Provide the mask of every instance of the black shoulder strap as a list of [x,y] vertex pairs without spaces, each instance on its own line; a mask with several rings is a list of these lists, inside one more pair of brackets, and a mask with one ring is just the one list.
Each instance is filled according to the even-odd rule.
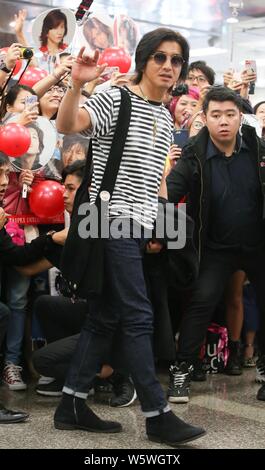
[[[122,156],[130,121],[131,109],[131,101],[129,93],[124,88],[119,88],[121,93],[121,101],[117,123],[108,159],[103,177],[101,186],[96,201],[97,206],[100,201],[99,193],[103,190],[108,191],[111,197],[114,188]],[[93,145],[93,140],[91,137],[89,144],[89,146],[86,158],[86,162],[83,180],[77,191],[74,202],[74,206],[72,214],[72,220],[75,213],[77,213],[80,203],[84,202],[83,194],[88,194],[88,187],[91,177],[91,173],[93,161],[93,153],[92,149]]]
[[101,191],[108,191],[111,199],[120,165],[130,122],[131,110],[131,101],[129,93],[123,88],[120,88],[121,96],[121,103],[118,118],[114,135],[111,147],[110,152],[106,165],[105,171],[103,176],[101,186],[97,198],[96,203],[98,202],[99,196]]
[[[108,191],[112,195],[114,188],[120,164],[127,135],[130,122],[131,110],[131,101],[129,93],[123,88],[119,88],[121,93],[121,101],[118,118],[108,160],[106,166],[101,185],[99,193],[103,190]],[[90,177],[93,157],[93,153],[92,149],[93,145],[93,138],[90,138],[89,146],[86,158],[86,163],[83,181],[83,183],[87,184]]]

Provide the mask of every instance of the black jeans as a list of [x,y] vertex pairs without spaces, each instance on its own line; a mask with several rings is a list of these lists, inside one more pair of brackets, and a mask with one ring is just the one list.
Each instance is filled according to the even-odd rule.
[[211,320],[214,311],[223,294],[225,287],[233,272],[241,269],[246,272],[248,278],[255,288],[257,295],[257,301],[260,313],[260,328],[258,334],[258,344],[260,353],[265,355],[265,247],[250,251],[234,250],[218,250],[206,249],[202,257],[199,276],[192,290],[190,303],[184,315],[181,326],[179,341],[179,348],[177,356],[179,362],[184,361],[192,364],[198,356],[200,348],[204,340],[207,328]]
[[9,319],[9,317],[11,313],[7,305],[6,305],[0,301],[0,350],[7,331]]
[[41,374],[41,375],[54,377],[58,381],[64,382],[78,341],[80,334],[76,334],[56,341],[48,344],[47,346],[41,348],[33,353],[32,360],[33,360],[33,364],[37,372]]
[[60,296],[41,295],[43,296],[38,297],[34,305],[35,312],[41,326],[44,336],[48,343],[54,342],[60,339],[79,333],[84,323],[88,310],[87,303],[82,301],[78,301],[74,303],[68,298]]

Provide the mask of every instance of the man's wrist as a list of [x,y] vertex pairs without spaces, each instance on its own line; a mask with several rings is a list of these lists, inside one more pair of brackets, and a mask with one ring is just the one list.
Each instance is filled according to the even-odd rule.
[[81,92],[83,85],[77,81],[74,80],[70,77],[69,76],[68,83],[68,89],[78,92]]

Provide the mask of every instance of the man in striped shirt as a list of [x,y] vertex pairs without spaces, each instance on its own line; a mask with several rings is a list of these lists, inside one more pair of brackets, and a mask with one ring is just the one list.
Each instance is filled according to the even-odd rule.
[[[119,324],[123,337],[123,348],[126,364],[132,376],[146,421],[146,431],[149,439],[174,446],[191,441],[205,434],[204,429],[187,424],[175,416],[170,409],[162,389],[156,377],[152,349],[153,313],[147,296],[142,267],[141,250],[145,246],[144,229],[153,229],[158,207],[158,194],[167,197],[163,170],[167,153],[171,142],[172,121],[162,102],[165,92],[185,75],[189,54],[188,42],[180,34],[166,28],[160,28],[146,34],[139,43],[136,52],[136,78],[134,84],[127,89],[131,100],[131,119],[120,166],[109,208],[110,222],[117,219],[130,221],[129,227],[136,223],[140,228],[140,235],[134,239],[131,232],[122,238],[110,238],[105,240],[105,290],[99,302],[88,299],[90,312],[89,325],[84,327],[63,389],[63,398],[56,411],[54,419],[56,429],[82,429],[95,432],[120,432],[122,426],[118,423],[100,420],[85,403],[90,385],[105,356],[110,350],[114,333]],[[80,92],[84,84],[98,77],[107,64],[98,66],[99,51],[89,58],[82,47],[72,69],[72,85],[65,95],[60,107],[57,120],[58,130],[66,134],[80,132],[93,137],[93,173],[90,194],[91,203],[95,202],[105,168],[117,122],[121,98],[119,89],[113,88],[92,97],[79,109]]]

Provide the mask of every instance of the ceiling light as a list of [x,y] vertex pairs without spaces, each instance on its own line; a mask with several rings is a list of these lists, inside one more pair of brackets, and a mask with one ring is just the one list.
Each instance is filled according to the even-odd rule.
[[9,26],[13,28],[15,25],[15,21],[13,21],[9,23]]

